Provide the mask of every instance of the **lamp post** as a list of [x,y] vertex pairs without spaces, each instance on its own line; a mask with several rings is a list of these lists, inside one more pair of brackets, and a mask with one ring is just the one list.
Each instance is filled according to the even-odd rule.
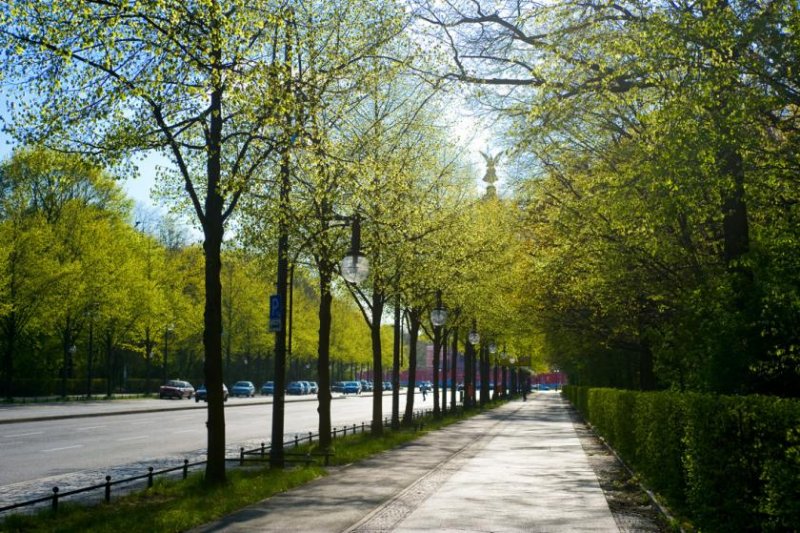
[[511,395],[516,396],[519,391],[517,388],[517,370],[514,365],[517,361],[517,359],[513,355],[507,359],[511,367],[508,372],[511,374]]
[[497,346],[495,342],[491,342],[488,347],[490,355],[494,364],[494,375],[493,379],[494,387],[494,399],[497,399],[498,395],[499,379],[498,373],[497,350]]
[[[276,294],[271,297],[270,320],[270,330],[275,332],[275,366],[272,426],[270,456],[270,466],[275,467],[284,467],[284,416],[287,356],[287,316],[285,303],[288,295],[289,260],[288,253],[289,249],[288,228],[282,217],[279,229]],[[360,252],[360,218],[358,214],[351,217],[334,217],[352,224],[351,248],[340,265],[343,278],[350,283],[359,283],[368,277],[369,267],[367,259]],[[320,442],[329,439],[330,428],[322,427],[329,424],[331,416],[323,417],[322,412],[330,407],[330,365],[328,360],[320,355],[318,362],[318,370],[320,413]],[[281,166],[281,210],[288,210],[290,185],[288,151],[285,151]]]
[[341,271],[342,275],[347,282],[354,284],[358,284],[364,281],[367,277],[369,273],[369,262],[365,256],[360,253],[360,240],[361,236],[360,221],[360,216],[357,212],[353,217],[350,217],[352,221],[352,227],[351,244],[350,249],[340,263]]
[[476,381],[475,376],[476,365],[475,352],[475,347],[480,341],[480,335],[476,328],[476,320],[473,318],[472,327],[468,334],[468,343],[465,364],[465,405],[471,407],[475,405],[475,385]]
[[433,366],[433,387],[434,409],[434,416],[440,416],[439,393],[439,374],[441,341],[441,328],[446,323],[447,317],[447,310],[443,307],[441,299],[441,291],[437,289],[436,296],[436,306],[431,312],[430,318],[434,329],[434,343]]
[[[452,328],[451,363],[451,410],[455,410],[456,406],[457,373],[458,351],[458,326]],[[455,313],[459,313],[457,309]]]
[[448,342],[449,330],[444,329],[441,341],[442,346],[441,369],[442,382],[441,383],[441,410],[444,415],[447,411],[447,385],[448,363]]

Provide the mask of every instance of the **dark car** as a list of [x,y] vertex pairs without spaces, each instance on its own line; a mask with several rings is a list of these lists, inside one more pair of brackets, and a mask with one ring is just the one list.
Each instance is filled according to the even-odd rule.
[[[200,400],[207,401],[207,387],[203,384],[198,387],[195,394],[195,399],[198,403]],[[227,401],[229,394],[229,392],[225,384],[222,384],[223,392],[223,400]]]
[[305,386],[301,382],[297,381],[291,381],[287,386],[286,393],[292,395],[301,395],[305,393]]
[[340,381],[337,381],[332,384],[331,389],[332,392],[338,392],[343,393],[344,391],[344,382]]
[[346,381],[343,385],[343,393],[347,394],[351,393],[360,394],[362,390],[361,387],[361,383],[357,381]]
[[431,391],[432,389],[432,383],[429,381],[421,381],[418,386],[420,391]]
[[253,383],[249,381],[238,381],[232,386],[231,391],[231,395],[235,397],[241,396],[244,397],[255,397],[255,387]]
[[170,398],[176,398],[180,399],[184,398],[191,399],[195,394],[195,389],[189,382],[180,380],[169,380],[159,388],[159,396],[161,399]]
[[361,387],[361,391],[364,392],[369,392],[373,391],[373,385],[371,381],[366,380],[362,380],[360,381]]
[[261,394],[264,395],[273,395],[274,393],[274,382],[272,381],[267,381],[262,385],[261,390]]
[[389,391],[393,390],[392,382],[390,381],[385,381],[382,383],[382,387],[384,391]]

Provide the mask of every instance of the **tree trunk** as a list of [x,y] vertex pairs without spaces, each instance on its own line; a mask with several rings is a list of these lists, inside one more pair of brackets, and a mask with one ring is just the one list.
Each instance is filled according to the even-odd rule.
[[452,330],[452,344],[451,351],[452,355],[451,368],[451,409],[455,409],[457,403],[456,399],[457,389],[457,372],[458,350],[457,351],[458,343],[458,326]]
[[472,407],[472,394],[471,392],[474,385],[472,367],[474,359],[474,346],[469,342],[468,337],[465,343],[464,366],[464,399],[463,403],[464,407]]
[[[288,229],[285,217],[281,216],[279,221],[278,256],[276,288],[278,299],[282,308],[280,312],[280,324],[275,336],[275,357],[270,458],[271,467],[282,468],[284,464],[284,444],[285,407],[287,344],[287,310],[291,309],[286,304],[287,300],[289,268],[288,260],[289,246]],[[284,150],[282,156],[280,172],[281,183],[280,190],[280,209],[283,214],[288,211],[291,188],[289,157],[288,151]]]
[[399,407],[400,381],[399,383],[400,369],[401,341],[401,304],[399,290],[395,300],[394,319],[393,367],[392,382],[392,429],[396,430],[400,428]]
[[420,313],[417,309],[411,308],[408,313],[409,319],[409,365],[408,376],[407,399],[403,421],[404,426],[413,426],[414,402],[416,383],[416,370],[417,364],[416,347],[419,329],[421,324]]
[[441,327],[434,327],[433,363],[433,396],[434,406],[433,408],[434,416],[438,417],[441,415],[439,399],[439,374],[441,342]]
[[443,332],[441,344],[442,344],[442,352],[441,363],[442,369],[441,374],[442,378],[441,389],[441,411],[444,415],[447,411],[447,373],[448,369],[447,354],[447,345],[449,330],[444,330]]
[[489,402],[490,377],[489,376],[489,360],[488,347],[482,343],[480,353],[480,374],[481,378],[480,397],[480,405],[483,406]]
[[372,321],[370,325],[373,357],[373,393],[371,434],[376,437],[383,435],[383,416],[382,411],[383,391],[382,380],[383,382],[382,359],[381,332],[381,320],[383,313],[384,299],[384,295],[377,287],[373,287],[372,304]]
[[222,103],[222,88],[216,88],[211,95],[211,104],[209,140],[209,150],[207,162],[207,180],[208,184],[205,202],[205,217],[203,228],[205,240],[203,246],[205,258],[205,306],[203,339],[205,351],[205,382],[207,389],[208,406],[207,435],[207,461],[205,475],[205,482],[214,485],[222,484],[226,481],[225,458],[225,426],[223,392],[222,346],[221,342],[222,326],[221,249],[224,231],[223,199],[220,193],[221,163]]
[[332,295],[330,288],[333,269],[333,265],[321,263],[319,268],[320,284],[318,366],[319,390],[318,394],[319,436],[319,446],[322,451],[329,451],[332,445],[331,428],[330,356],[331,316]]
[[16,334],[16,313],[12,311],[3,320],[4,345],[3,356],[3,385],[5,398],[9,400],[13,399],[13,360],[17,335]]

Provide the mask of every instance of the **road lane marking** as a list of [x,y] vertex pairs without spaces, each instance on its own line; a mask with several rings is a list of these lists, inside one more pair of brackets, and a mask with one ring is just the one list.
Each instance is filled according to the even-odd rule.
[[117,442],[122,442],[136,440],[140,440],[149,438],[149,436],[147,435],[143,435],[141,436],[131,437],[119,439],[117,439]]
[[100,425],[98,426],[91,426],[76,428],[76,431],[83,431],[96,429],[108,427],[104,425]]
[[186,433],[193,432],[191,433],[202,431],[199,429],[188,429],[184,430],[174,431],[173,433],[177,434]]
[[4,439],[5,438],[24,437],[43,434],[43,432],[31,432],[27,433],[15,434],[7,435],[3,435]]
[[79,448],[83,447],[84,445],[80,444],[82,445],[76,445],[64,447],[49,449],[43,450],[40,452],[44,453],[47,453],[65,450]]

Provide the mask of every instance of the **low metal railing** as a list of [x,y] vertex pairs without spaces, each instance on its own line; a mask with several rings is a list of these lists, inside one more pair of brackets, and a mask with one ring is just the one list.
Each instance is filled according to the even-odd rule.
[[[146,479],[148,488],[153,487],[154,477],[180,471],[184,480],[188,477],[189,469],[204,465],[207,461],[190,462],[185,458],[182,465],[155,471],[153,467],[147,467],[147,473],[112,481],[112,476],[106,475],[104,483],[94,485],[63,492],[57,486],[52,488],[52,495],[45,496],[0,507],[0,514],[13,510],[50,502],[53,513],[57,512],[60,500],[66,497],[103,489],[105,503],[111,503],[112,487],[127,484]],[[262,442],[259,447],[248,450],[240,448],[239,457],[226,457],[226,462],[236,462],[240,466],[244,466],[246,461],[265,460],[272,446]],[[363,434],[371,426],[363,421],[360,425],[356,424],[332,428],[332,438],[335,439],[338,435],[347,436],[348,430],[352,436],[360,429]],[[319,435],[311,432],[303,436],[295,434],[293,439],[284,442],[284,447],[292,447],[296,448],[305,443],[312,444]],[[429,409],[414,410],[415,428],[421,429],[421,420],[433,411]],[[300,462],[308,464],[313,461],[314,454],[302,454]],[[331,454],[316,454],[323,457],[327,466]],[[384,421],[385,426],[390,425],[387,417]],[[247,459],[251,456],[258,456],[260,459]]]

